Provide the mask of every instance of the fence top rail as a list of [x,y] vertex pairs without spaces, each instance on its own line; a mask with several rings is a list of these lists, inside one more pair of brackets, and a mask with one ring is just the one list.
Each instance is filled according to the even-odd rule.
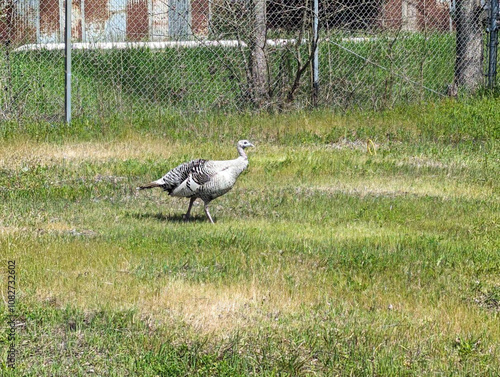
[[[239,40],[195,40],[193,41],[167,41],[145,42],[97,42],[93,43],[87,42],[76,42],[71,44],[72,49],[77,50],[97,50],[120,49],[149,48],[150,49],[183,48],[214,47],[232,47],[230,48],[240,47],[247,48],[248,46],[246,42]],[[18,52],[41,50],[65,50],[65,43],[43,43],[41,44],[26,44],[19,47],[13,51]],[[275,47],[281,47],[289,45],[293,45],[297,43],[297,39],[268,39],[266,42],[268,46]],[[379,38],[354,37],[349,38],[341,38],[340,42],[352,42],[356,43],[365,42],[371,42]],[[332,38],[320,38],[318,42],[329,42]],[[301,43],[307,43],[309,39],[302,39]]]
[[[247,46],[242,42],[228,40],[223,41],[179,41],[157,42],[116,42],[76,43],[72,43],[72,49],[77,50],[97,50],[120,49],[148,48],[153,49],[175,48],[184,47],[182,48],[211,47],[237,47],[242,45]],[[45,43],[43,44],[29,44],[23,45],[15,49],[14,51],[18,52],[40,50],[65,50],[65,43]]]

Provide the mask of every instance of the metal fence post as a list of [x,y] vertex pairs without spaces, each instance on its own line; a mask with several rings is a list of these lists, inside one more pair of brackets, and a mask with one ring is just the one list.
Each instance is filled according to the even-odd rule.
[[71,121],[71,14],[72,0],[66,0],[65,17],[65,121],[68,125]]
[[488,28],[487,30],[489,34],[489,54],[488,77],[488,84],[489,88],[493,88],[495,85],[496,76],[497,60],[498,38],[498,26],[497,19],[499,15],[499,0],[491,0],[490,9],[490,18]]
[[319,91],[319,45],[318,25],[319,11],[319,0],[314,0],[313,9],[313,44],[314,51],[313,60],[313,106],[317,106]]

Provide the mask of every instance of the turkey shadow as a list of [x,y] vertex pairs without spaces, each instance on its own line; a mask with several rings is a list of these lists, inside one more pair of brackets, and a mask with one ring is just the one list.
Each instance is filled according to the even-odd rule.
[[161,213],[129,213],[125,216],[140,220],[145,219],[155,219],[162,222],[187,223],[197,222],[195,223],[209,222],[206,216],[198,215],[191,215],[189,219],[185,219],[183,214],[166,215]]

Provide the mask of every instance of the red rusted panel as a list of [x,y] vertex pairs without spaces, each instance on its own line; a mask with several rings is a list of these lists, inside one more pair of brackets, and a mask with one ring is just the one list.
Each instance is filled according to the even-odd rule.
[[201,35],[208,35],[209,7],[209,0],[191,0],[192,25],[192,30],[194,34]]
[[382,19],[381,26],[385,29],[390,29],[394,30],[400,28],[402,24],[402,4],[401,0],[388,0],[383,3]]
[[5,6],[0,13],[0,41],[4,43],[9,42],[9,43],[13,40],[15,32],[14,26],[15,24],[15,16],[13,0],[8,0],[5,4]]
[[418,10],[419,18],[418,20],[419,30],[430,30],[428,29],[444,32],[449,31],[450,27],[449,8],[448,4],[434,0],[430,1],[420,2],[418,5]]
[[104,22],[109,17],[108,4],[108,0],[84,0],[85,16],[85,23]]
[[28,3],[18,3],[14,0],[4,0],[4,6],[0,15],[0,42],[9,45],[15,45],[30,42],[36,35],[36,31],[33,23],[29,21],[33,18],[33,12]]
[[[126,39],[131,41],[148,40],[151,35],[152,40],[168,40],[168,24],[169,0],[130,0],[118,10],[124,12],[122,17],[116,10],[110,11],[111,0],[72,0],[73,6],[73,41],[82,41],[84,31],[88,40],[121,40]],[[62,5],[59,0],[39,0],[40,10],[35,9],[37,2],[12,0],[3,0],[5,5],[0,22],[0,41],[14,43],[31,43],[36,42],[36,36],[37,16],[40,16],[40,42],[55,41],[60,41],[63,34],[60,23],[64,21],[64,14],[60,14]],[[433,30],[445,32],[449,30],[450,24],[448,4],[440,0],[415,0],[417,11],[416,31]],[[381,4],[377,25],[385,29],[394,30],[400,29],[402,25],[402,0],[385,0]],[[209,20],[209,0],[191,0],[191,20],[193,33],[199,35],[207,35]],[[322,3],[334,0],[320,0],[321,5]],[[272,24],[271,26],[280,27],[280,25]],[[119,6],[126,3],[118,2]]]
[[40,30],[42,34],[51,34],[58,33],[60,29],[60,19],[59,0],[40,0]]
[[84,0],[84,18],[82,22],[84,24],[87,41],[92,41],[99,40],[104,33],[106,21],[108,20],[110,15],[109,8],[109,0]]
[[148,5],[147,0],[129,0],[127,7],[127,13],[126,34],[127,40],[132,41],[136,41],[147,40],[149,33],[149,24]]
[[[435,30],[445,32],[449,30],[449,11],[448,4],[434,0],[420,1],[416,0],[418,30],[414,31]],[[402,0],[387,0],[383,5],[382,27],[394,30],[401,28],[402,23]]]

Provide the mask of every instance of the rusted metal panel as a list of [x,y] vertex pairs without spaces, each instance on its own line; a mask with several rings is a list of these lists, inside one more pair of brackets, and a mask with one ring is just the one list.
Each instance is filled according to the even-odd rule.
[[40,24],[36,20],[37,14],[36,10],[37,8],[35,0],[28,0],[24,2],[18,2],[14,0],[6,0],[3,4],[4,6],[0,15],[0,41],[8,45],[15,45],[30,42],[36,37],[37,31],[36,25]]
[[130,0],[127,6],[127,15],[126,36],[128,41],[140,41],[147,40],[149,36],[149,23],[148,4],[148,0]]
[[35,42],[61,42],[61,32],[63,28],[61,24],[61,19],[64,23],[64,12],[61,12],[61,7],[60,0],[42,0],[38,3],[40,18],[40,31],[39,38],[41,39]]
[[431,29],[443,32],[450,31],[453,27],[450,17],[450,6],[447,1],[439,0],[424,2],[419,6],[420,15],[419,20],[419,30],[425,30],[431,28]]
[[[416,14],[416,19],[413,23],[413,27],[409,31],[435,30],[445,32],[450,30],[450,22],[449,5],[446,0],[428,0],[424,1],[420,0],[407,0],[406,2],[411,4],[415,8]],[[382,27],[387,28],[392,30],[401,28],[404,21],[403,0],[386,0],[382,6]]]
[[[73,42],[91,42],[154,41],[166,41],[191,35],[204,36],[208,35],[210,12],[210,3],[215,0],[72,0]],[[35,43],[63,42],[64,12],[65,0],[3,0],[5,5],[0,23],[0,41],[16,44]],[[418,31],[431,29],[447,32],[450,28],[448,0],[404,0],[408,2],[415,1],[417,18],[414,28]],[[376,23],[383,28],[393,30],[401,28],[403,20],[402,0],[386,0],[380,3],[381,10]],[[270,27],[281,27],[276,18],[269,17]],[[268,12],[272,12],[271,6]]]
[[402,0],[388,0],[383,3],[382,8],[381,27],[384,28],[393,30],[401,28],[402,24]]
[[[64,38],[64,16],[65,0],[25,0],[21,1],[9,0],[8,7],[4,12],[7,16],[0,24],[0,40],[21,43],[40,43],[63,42]],[[127,0],[72,0],[72,27],[73,41],[88,41],[92,42],[103,41],[126,41]]]
[[108,0],[81,0],[84,1],[82,24],[82,38],[84,34],[86,41],[91,42],[103,41],[106,27],[106,23],[109,17],[109,7]]
[[204,35],[202,36],[208,35],[209,27],[209,0],[191,0],[192,24],[192,32],[197,35]]

